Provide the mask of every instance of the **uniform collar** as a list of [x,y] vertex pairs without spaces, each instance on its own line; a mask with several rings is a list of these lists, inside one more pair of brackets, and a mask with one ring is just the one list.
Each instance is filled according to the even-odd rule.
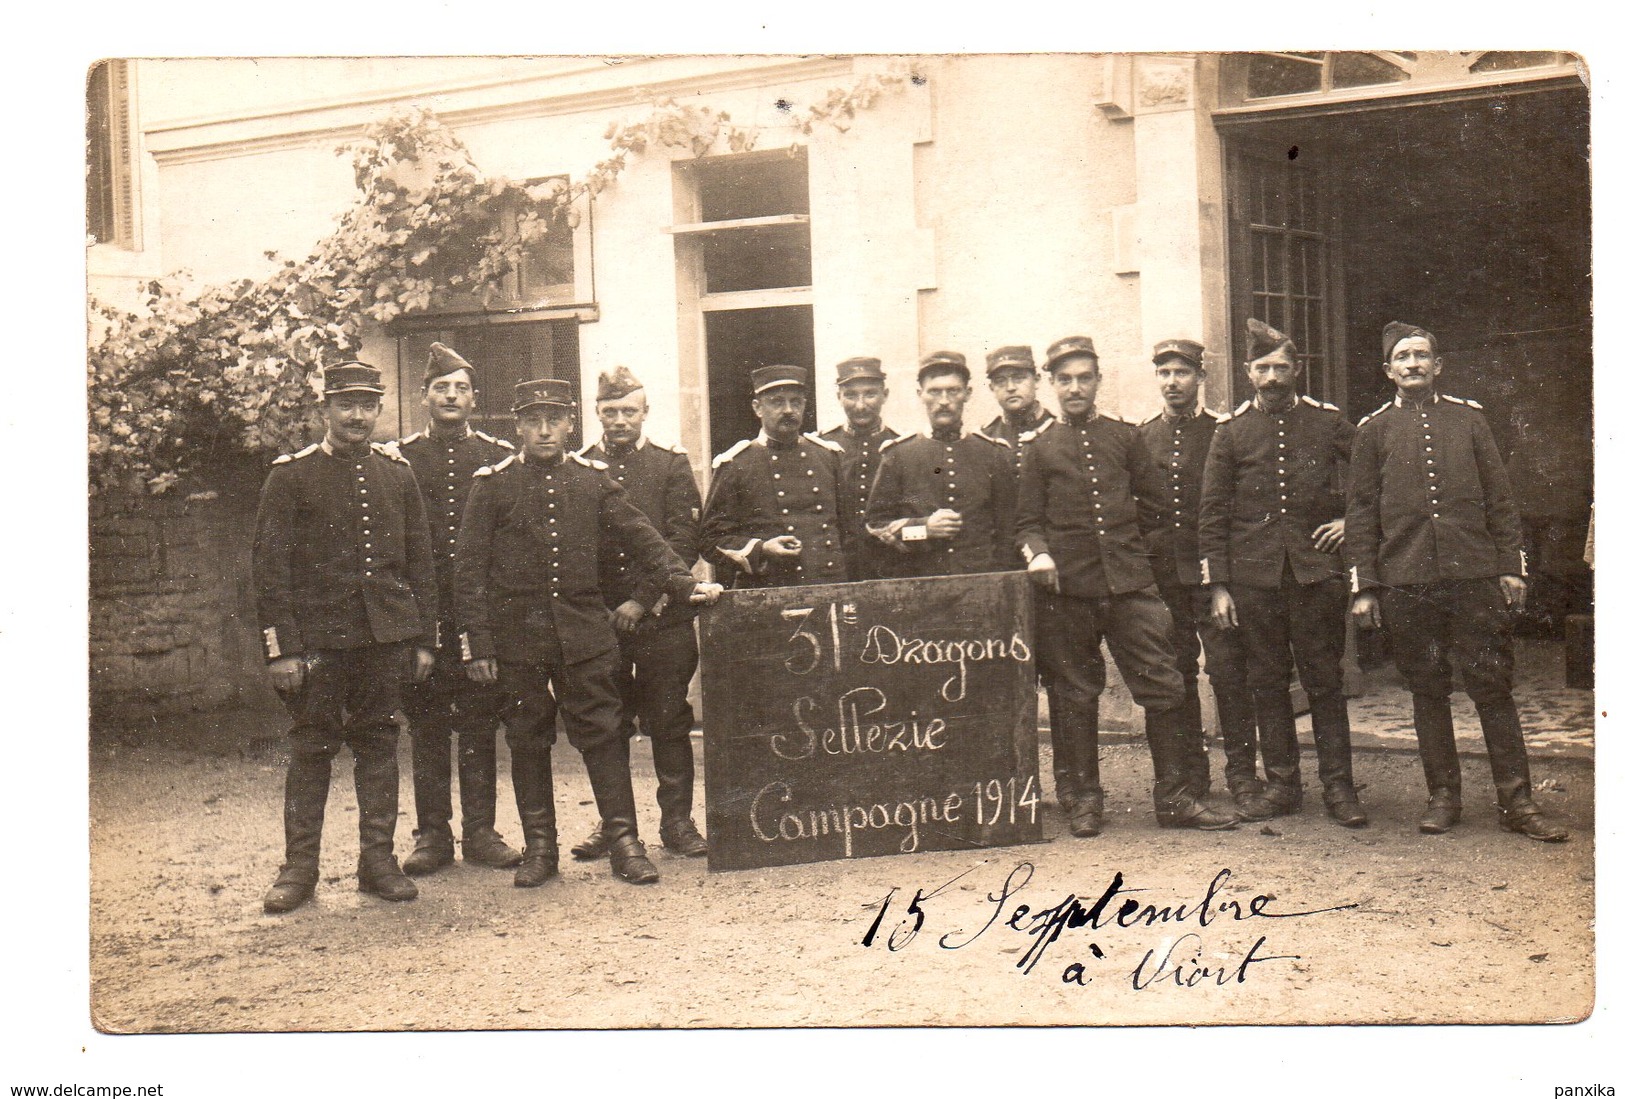
[[849,421],[842,423],[841,427],[852,439],[864,439],[871,438],[881,435],[886,429],[884,421],[877,421],[873,429],[866,432],[859,432]]
[[1177,415],[1169,413],[1165,407],[1161,414],[1163,421],[1170,424],[1192,421],[1202,416],[1206,410],[1202,401],[1198,400],[1189,412]]
[[799,434],[794,443],[781,443],[774,440],[763,428],[755,441],[761,445],[773,450],[792,450],[798,448],[800,441]]
[[[607,455],[618,455],[625,452],[622,448],[615,447],[602,437],[598,442],[599,449]],[[638,451],[644,449],[647,443],[647,436],[641,432],[636,440],[625,450]]]
[[1301,399],[1300,395],[1294,392],[1290,403],[1283,409],[1273,412],[1265,407],[1258,397],[1256,393],[1252,399],[1252,406],[1259,411],[1269,415],[1283,415],[1292,411],[1297,407]]
[[462,432],[454,432],[446,433],[434,431],[434,422],[432,418],[424,433],[425,437],[439,441],[450,441],[474,436],[474,429],[465,420]]
[[1408,400],[1396,392],[1393,403],[1395,408],[1405,408],[1418,407],[1429,404],[1437,404],[1441,398],[1436,389],[1429,397],[1420,401]]
[[967,434],[962,424],[950,434],[946,431],[939,432],[935,427],[931,427],[928,432],[929,436],[937,441],[952,442],[962,440]]
[[1097,406],[1092,406],[1087,416],[1080,421],[1074,419],[1063,412],[1059,418],[1063,424],[1070,426],[1083,426],[1088,424],[1099,418],[1101,414]]
[[1049,414],[1049,410],[1035,401],[1024,414],[1014,420],[1010,419],[1001,412],[1001,420],[1012,429],[1018,433],[1030,430],[1042,423]]
[[359,458],[369,453],[371,449],[370,443],[360,444],[353,448],[341,449],[333,445],[329,437],[324,435],[320,445],[322,451],[329,456],[348,459],[353,458]]

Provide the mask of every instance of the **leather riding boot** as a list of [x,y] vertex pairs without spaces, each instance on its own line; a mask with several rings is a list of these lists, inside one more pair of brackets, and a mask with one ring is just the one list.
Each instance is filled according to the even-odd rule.
[[[412,875],[427,875],[451,864],[455,857],[451,824],[451,728],[443,712],[430,713],[419,711],[411,715],[412,722],[410,735],[414,801],[416,820],[414,849],[403,864],[405,872]],[[434,700],[441,707],[448,704],[442,700]]]
[[1460,765],[1455,742],[1453,718],[1449,697],[1412,694],[1413,719],[1425,781],[1431,794],[1440,791],[1452,792],[1459,811],[1461,783]]
[[1229,811],[1211,806],[1193,792],[1193,781],[1185,770],[1187,758],[1180,728],[1180,709],[1176,707],[1168,710],[1145,712],[1146,734],[1151,753],[1154,775],[1153,802],[1158,823],[1162,827],[1195,828],[1201,830],[1228,830],[1236,827],[1239,818]]
[[1263,785],[1257,775],[1257,727],[1251,695],[1248,691],[1232,689],[1214,692],[1225,761],[1225,775],[1227,786],[1233,794],[1248,787],[1259,788]]
[[514,885],[521,888],[537,887],[558,874],[558,853],[551,752],[551,745],[538,738],[524,738],[517,743],[510,736],[512,779],[517,809],[524,836],[525,848],[515,872]]
[[[600,802],[600,820],[588,837],[571,848],[571,853],[576,859],[587,861],[603,858],[609,851],[609,838],[605,831],[602,806]],[[630,735],[619,741],[618,748],[620,760],[619,766],[624,768],[627,774],[627,797],[631,798],[630,773]],[[599,765],[613,770],[618,765],[605,762]],[[594,781],[595,798],[598,793],[598,784]],[[626,734],[627,726],[623,720],[622,733]],[[609,752],[612,746],[607,746],[599,751]],[[592,767],[589,763],[588,770],[591,779]],[[584,762],[587,754],[583,753]],[[623,707],[623,717],[626,711]]]
[[630,883],[640,885],[658,883],[660,876],[657,867],[648,859],[646,849],[637,836],[635,821],[628,818],[609,816],[604,819],[604,830],[609,839],[609,858],[612,871],[616,876]]
[[1527,752],[1516,705],[1509,694],[1475,701],[1490,763],[1499,806],[1506,810],[1515,802],[1527,802],[1531,794],[1531,780]]
[[597,825],[587,838],[571,847],[571,852],[573,857],[579,860],[594,860],[602,858],[608,853],[608,840],[604,832],[604,824],[601,818]]
[[1461,802],[1459,788],[1438,788],[1431,791],[1428,804],[1419,822],[1419,831],[1428,834],[1443,834],[1449,831],[1459,822],[1461,815]]
[[1199,797],[1206,797],[1211,790],[1211,774],[1203,724],[1203,717],[1200,694],[1192,687],[1187,692],[1183,703],[1179,709],[1179,724],[1183,754],[1183,770],[1190,784],[1192,793]]
[[1524,834],[1534,839],[1546,842],[1564,842],[1568,837],[1567,830],[1547,818],[1528,794],[1520,794],[1504,804],[1500,810],[1500,827],[1505,831]]
[[[1086,702],[1069,701],[1055,692],[1052,696],[1055,706],[1051,713],[1052,736],[1057,758],[1057,797],[1067,818],[1068,830],[1075,837],[1086,838],[1099,835],[1103,827],[1103,796],[1099,776],[1098,723],[1098,700],[1092,699]],[[1063,772],[1071,785],[1063,801],[1060,786]],[[1064,758],[1069,769],[1061,772],[1059,762]]]
[[1063,705],[1054,687],[1048,687],[1046,691],[1050,724],[1050,736],[1052,747],[1052,766],[1054,781],[1054,792],[1057,804],[1063,813],[1069,813],[1079,796],[1076,772],[1076,746],[1074,733],[1066,728]]
[[494,739],[464,732],[459,735],[458,763],[463,857],[465,862],[501,869],[511,868],[519,863],[522,854],[506,844],[494,827],[496,802],[496,759]]
[[331,776],[331,759],[325,755],[303,754],[296,751],[290,760],[285,781],[284,812],[285,840],[285,860],[274,884],[264,897],[263,906],[267,913],[278,914],[292,911],[309,900],[319,879],[319,849]]
[[392,729],[388,736],[374,736],[375,743],[364,744],[359,740],[351,741],[355,756],[354,777],[359,814],[360,850],[357,875],[359,890],[393,901],[411,900],[418,896],[417,886],[402,871],[395,858],[393,844],[398,812],[399,778],[395,752],[395,740]]
[[1286,815],[1298,812],[1302,804],[1302,786],[1296,725],[1290,694],[1287,690],[1254,692],[1254,708],[1257,721],[1259,746],[1265,777],[1264,797],[1275,808],[1275,815]]
[[708,853],[708,845],[693,821],[694,758],[692,744],[685,734],[682,738],[672,737],[651,738],[651,752],[657,779],[657,800],[661,813],[660,837],[665,848],[686,857],[702,857]]
[[1368,816],[1359,802],[1352,772],[1351,734],[1346,699],[1340,691],[1325,693],[1310,699],[1312,727],[1316,745],[1318,774],[1322,785],[1324,805],[1331,820],[1344,827],[1362,827],[1368,823]]

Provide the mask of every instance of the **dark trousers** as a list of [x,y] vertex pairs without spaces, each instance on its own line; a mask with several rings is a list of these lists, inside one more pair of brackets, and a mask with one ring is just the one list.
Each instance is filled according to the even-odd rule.
[[1256,773],[1257,734],[1251,694],[1246,683],[1245,656],[1237,631],[1221,629],[1211,621],[1211,594],[1206,586],[1180,584],[1176,578],[1159,578],[1159,589],[1171,614],[1173,648],[1177,667],[1184,679],[1185,691],[1180,713],[1180,734],[1191,766],[1198,771],[1199,787],[1206,789],[1207,764],[1199,689],[1199,669],[1205,668],[1215,699],[1226,760],[1226,782],[1233,793],[1259,784]]
[[694,758],[691,737],[695,716],[688,700],[689,687],[700,658],[692,620],[668,625],[652,623],[630,634],[620,634],[620,659],[615,683],[621,702],[621,733],[628,741],[639,732],[649,737],[657,779],[657,798],[663,823],[690,819],[693,810]]
[[1453,653],[1458,662],[1467,691],[1478,712],[1500,804],[1505,808],[1513,799],[1530,794],[1529,764],[1519,716],[1511,691],[1513,674],[1512,617],[1495,578],[1489,578],[1392,587],[1379,594],[1383,623],[1391,638],[1396,664],[1413,698],[1413,710],[1424,774],[1430,790],[1454,795],[1459,802],[1461,781],[1450,702],[1454,681]]
[[1176,668],[1170,639],[1172,624],[1168,609],[1152,587],[1104,598],[1040,595],[1036,605],[1038,662],[1051,690],[1051,734],[1055,757],[1057,797],[1062,801],[1085,799],[1098,804],[1103,794],[1099,776],[1098,737],[1098,699],[1106,683],[1102,642],[1108,647],[1133,698],[1146,711],[1149,730],[1153,715],[1170,716],[1184,701],[1184,680]]
[[1233,585],[1230,589],[1236,604],[1240,636],[1247,660],[1247,681],[1252,691],[1267,785],[1286,788],[1295,798],[1301,791],[1296,724],[1289,687],[1294,666],[1309,700],[1321,784],[1327,792],[1353,784],[1347,701],[1343,693],[1341,662],[1344,654],[1347,596],[1343,581],[1337,577],[1307,584],[1299,584],[1288,571],[1278,589]]
[[477,833],[494,828],[496,771],[496,730],[501,720],[504,696],[496,686],[476,684],[467,678],[457,643],[442,646],[429,680],[421,684],[406,684],[403,705],[410,722],[415,809],[419,835],[442,837],[449,847],[451,840],[452,741],[455,735],[462,834],[465,841]]
[[[634,797],[630,774],[628,743],[621,731],[621,708],[614,681],[621,657],[615,648],[584,661],[566,664],[557,639],[533,640],[533,659],[525,661],[498,659],[499,686],[511,699],[505,718],[518,809],[522,821],[540,820],[541,801],[546,800],[548,828],[552,827],[551,751],[556,739],[556,723],[561,715],[567,738],[582,755],[607,836],[637,835]],[[539,845],[527,822],[527,846]]]
[[399,780],[396,752],[398,730],[392,718],[399,705],[411,645],[390,642],[342,650],[320,650],[307,654],[304,680],[298,689],[281,694],[294,723],[290,731],[291,751],[285,786],[284,818],[287,868],[313,885],[318,875],[320,842],[331,775],[331,761],[346,744],[353,754],[362,862],[372,858],[393,858],[393,837],[398,810]]

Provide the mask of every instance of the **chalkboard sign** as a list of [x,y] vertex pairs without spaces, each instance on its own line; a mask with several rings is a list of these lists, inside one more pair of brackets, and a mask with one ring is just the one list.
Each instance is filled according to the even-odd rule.
[[730,870],[848,858],[1009,845],[1041,840],[1031,583],[1023,572],[730,591],[700,616],[706,807],[711,870]]

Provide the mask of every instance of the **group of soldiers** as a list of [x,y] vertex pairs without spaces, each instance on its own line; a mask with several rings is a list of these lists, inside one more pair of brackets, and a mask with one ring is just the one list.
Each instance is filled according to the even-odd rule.
[[[1250,398],[1224,416],[1202,406],[1205,348],[1189,338],[1158,342],[1150,357],[1165,407],[1137,427],[1099,411],[1100,360],[1088,336],[1056,340],[1040,365],[1028,346],[1001,347],[987,357],[986,378],[1002,412],[979,431],[963,424],[973,376],[963,354],[940,350],[921,360],[915,379],[928,431],[901,435],[883,423],[888,381],[880,360],[860,356],[836,367],[843,425],[804,434],[809,378],[801,366],[762,366],[750,376],[760,432],[717,456],[704,506],[684,451],[646,438],[647,395],[625,366],[599,377],[599,442],[567,454],[577,406],[567,381],[521,382],[513,403],[520,448],[473,429],[475,367],[436,343],[422,384],[429,428],[392,444],[370,443],[384,387],[374,367],[348,362],[324,370],[324,440],[274,463],[260,502],[254,565],[267,660],[294,722],[285,800],[286,859],[264,908],[285,913],[313,893],[331,760],[344,743],[353,751],[361,836],[360,889],[397,901],[417,896],[413,879],[452,863],[451,762],[455,737],[464,861],[515,870],[515,886],[538,886],[558,873],[551,757],[556,720],[583,757],[601,820],[573,855],[609,859],[614,875],[641,885],[660,876],[638,837],[628,744],[638,731],[651,738],[663,845],[682,856],[708,851],[694,821],[689,684],[698,662],[693,617],[723,589],[1026,570],[1035,587],[1038,670],[1048,694],[1056,799],[1074,836],[1097,836],[1105,819],[1097,734],[1106,645],[1146,723],[1158,825],[1217,831],[1300,811],[1302,794],[1292,672],[1307,695],[1324,806],[1336,824],[1363,827],[1341,672],[1346,618],[1388,631],[1412,704],[1429,799],[1419,829],[1442,834],[1460,821],[1462,788],[1450,707],[1456,660],[1483,727],[1504,829],[1551,842],[1567,835],[1536,806],[1512,684],[1511,619],[1524,603],[1526,571],[1512,489],[1478,404],[1436,391],[1443,362],[1431,332],[1395,321],[1383,331],[1384,368],[1396,396],[1354,427],[1337,408],[1299,393],[1302,359],[1288,336],[1254,319],[1248,323]],[[394,861],[396,707],[410,718],[417,822],[415,847],[403,866]],[[494,829],[496,726],[506,727],[524,851],[513,850]],[[1197,680],[1205,669],[1215,696],[1229,805],[1213,797]],[[1060,416],[1038,403],[1039,369],[1048,375]],[[703,555],[722,583],[696,583],[690,569]]]

